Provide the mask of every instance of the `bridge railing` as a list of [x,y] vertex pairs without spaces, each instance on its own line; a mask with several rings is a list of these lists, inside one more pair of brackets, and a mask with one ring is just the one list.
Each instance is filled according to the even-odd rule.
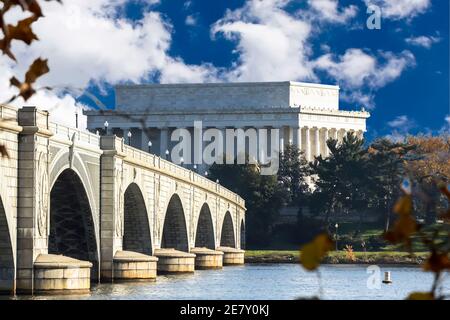
[[3,121],[9,121],[17,123],[18,119],[18,109],[14,107],[5,105],[0,105],[0,119]]
[[210,180],[186,168],[184,168],[171,162],[154,155],[130,146],[123,143],[122,146],[123,151],[126,156],[144,163],[148,164],[153,167],[166,171],[184,180],[193,182],[200,185],[205,188],[214,192],[229,200],[237,203],[242,206],[246,205],[245,202],[240,196],[217,183]]
[[100,145],[100,136],[86,131],[62,125],[56,123],[50,122],[49,127],[50,131],[56,136],[70,140],[75,139],[76,142],[80,142],[91,145],[98,148]]

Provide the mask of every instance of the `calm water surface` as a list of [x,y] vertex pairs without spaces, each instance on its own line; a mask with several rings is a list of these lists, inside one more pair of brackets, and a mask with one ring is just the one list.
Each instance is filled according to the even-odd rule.
[[[265,265],[249,265],[233,267],[226,267],[222,270],[204,271],[196,271],[195,274],[170,276],[158,276],[157,282],[124,283],[120,284],[102,284],[95,286],[90,295],[76,296],[49,296],[17,297],[23,299],[104,299],[108,300],[119,299],[192,299],[196,300],[209,299],[251,300],[256,299],[268,300],[273,299],[295,299],[301,297],[311,297],[319,294],[319,281],[321,281],[323,289],[322,299],[404,299],[411,291],[426,291],[430,289],[432,281],[432,275],[416,267],[391,266],[381,267],[381,271],[391,271],[393,285],[382,285],[380,289],[368,289],[367,282],[369,275],[366,270],[367,266],[349,265],[330,265],[322,266],[320,270],[321,280],[318,279],[317,274],[304,271],[298,264],[279,264]],[[445,281],[445,291],[450,293],[450,276]]]

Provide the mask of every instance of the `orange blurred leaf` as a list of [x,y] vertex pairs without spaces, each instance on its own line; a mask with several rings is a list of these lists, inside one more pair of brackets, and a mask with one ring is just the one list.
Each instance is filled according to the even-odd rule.
[[5,38],[10,39],[20,40],[30,45],[33,40],[38,40],[37,36],[34,33],[31,28],[31,24],[35,22],[39,18],[34,15],[21,21],[20,20],[16,26],[11,25],[7,25]]
[[306,269],[310,271],[317,269],[320,263],[327,253],[328,251],[332,250],[333,246],[333,242],[328,234],[320,234],[311,242],[303,246],[301,250],[300,259],[302,266]]
[[448,253],[438,253],[434,250],[431,255],[425,262],[423,266],[424,271],[429,271],[437,273],[447,269],[450,270],[450,260],[448,256]]
[[413,204],[411,195],[406,195],[404,196],[398,200],[394,207],[394,212],[400,215],[410,215],[412,212]]
[[17,78],[13,77],[10,80],[11,85],[16,87],[20,90],[19,95],[23,97],[25,101],[29,99],[35,92],[32,86],[36,79],[50,71],[47,64],[47,60],[42,60],[41,58],[37,58],[30,67],[25,76],[25,82],[20,82]]
[[407,300],[434,300],[434,296],[433,293],[427,292],[413,292],[408,296]]

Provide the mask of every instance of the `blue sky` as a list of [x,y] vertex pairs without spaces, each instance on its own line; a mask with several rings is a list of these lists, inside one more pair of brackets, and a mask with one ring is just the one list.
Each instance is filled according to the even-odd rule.
[[[107,107],[114,107],[113,85],[121,83],[296,80],[341,85],[341,109],[359,109],[363,106],[371,110],[372,116],[368,123],[368,138],[385,135],[401,137],[406,133],[428,132],[436,133],[449,128],[449,67],[449,0],[266,0],[153,0],[149,1],[129,0],[73,0],[73,7],[58,8],[53,4],[48,4],[47,19],[38,30],[42,44],[35,49],[38,53],[48,55],[53,74],[43,80],[43,84],[65,83],[94,92]],[[61,10],[85,21],[93,20],[91,28],[69,26],[65,33],[75,32],[66,45],[71,51],[58,48],[52,44],[56,15]],[[89,98],[70,91],[44,96],[43,102],[64,100],[63,104],[95,106]],[[369,30],[365,24],[369,15],[366,11],[369,4],[377,4],[381,10],[381,30]],[[108,26],[102,31],[96,25],[101,22]],[[76,74],[73,80],[68,80],[68,72]],[[84,58],[76,56],[77,49]]]

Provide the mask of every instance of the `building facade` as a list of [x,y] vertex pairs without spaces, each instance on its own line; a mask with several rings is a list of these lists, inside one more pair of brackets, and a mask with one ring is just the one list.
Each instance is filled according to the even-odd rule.
[[[116,87],[116,109],[111,111],[85,110],[89,131],[102,133],[106,130],[124,138],[131,145],[161,156],[165,157],[178,142],[170,140],[173,131],[182,127],[193,133],[195,121],[201,121],[203,131],[210,127],[224,131],[228,129],[245,129],[252,128],[257,130],[279,129],[279,152],[288,144],[293,144],[303,151],[308,161],[319,155],[327,156],[329,151],[325,142],[330,138],[341,140],[346,133],[351,131],[361,138],[366,130],[366,121],[371,115],[362,108],[358,111],[345,111],[339,109],[339,87],[335,86],[287,81],[283,82],[189,84],[167,84],[121,85]],[[185,164],[192,164],[194,160],[191,154],[188,159],[184,158]],[[224,138],[223,145],[227,143]],[[269,142],[271,139],[269,130]]]

